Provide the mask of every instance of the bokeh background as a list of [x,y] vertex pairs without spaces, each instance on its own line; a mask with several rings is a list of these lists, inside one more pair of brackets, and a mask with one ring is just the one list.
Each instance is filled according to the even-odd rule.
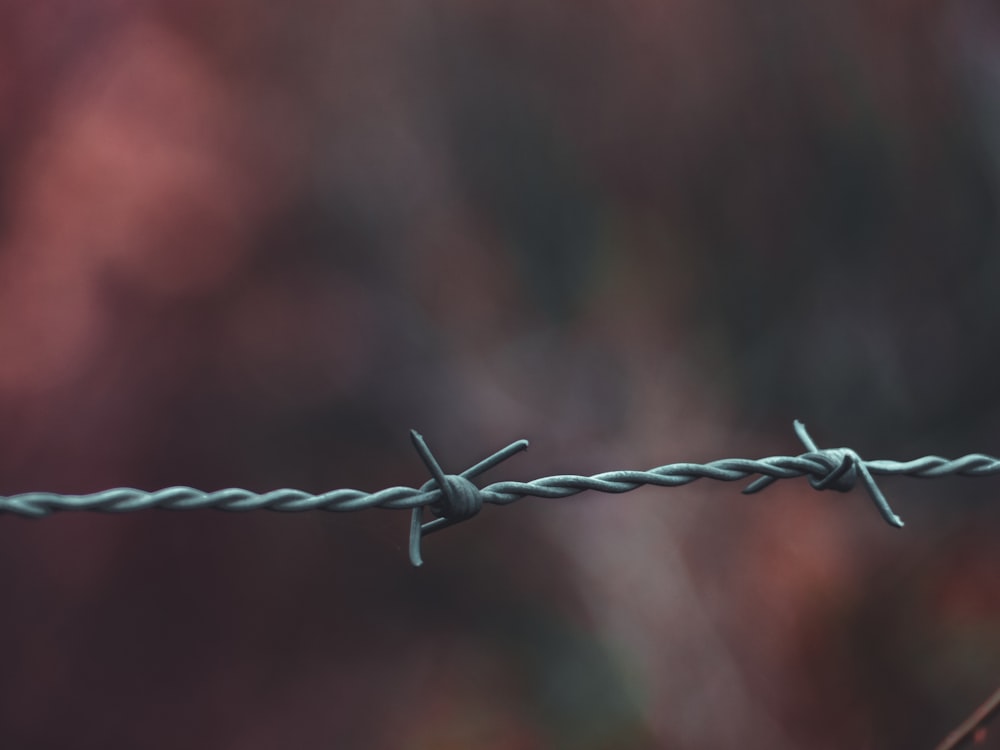
[[[378,488],[427,480],[406,432],[418,427],[447,469],[457,472],[515,438],[529,437],[533,447],[483,479],[495,480],[801,452],[790,423],[803,418],[821,447],[848,445],[870,459],[999,452],[1000,13],[988,2],[483,1],[477,2],[0,0],[0,492],[89,492],[114,487]],[[781,482],[751,499],[721,482],[488,508],[474,520],[426,540],[424,569],[408,567],[406,512],[60,514],[44,519],[0,517],[0,745],[12,748],[682,748],[930,748],[1000,684],[1000,487],[995,479],[880,482],[907,527],[897,532],[880,521],[864,494],[814,493],[804,480]]]

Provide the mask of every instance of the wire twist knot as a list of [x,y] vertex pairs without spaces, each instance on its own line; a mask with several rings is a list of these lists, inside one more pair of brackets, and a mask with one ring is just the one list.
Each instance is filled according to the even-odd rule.
[[420,489],[423,492],[429,492],[436,489],[440,489],[440,498],[430,506],[433,513],[437,516],[456,522],[466,520],[478,514],[484,504],[481,490],[473,483],[461,475],[443,474],[440,479],[434,478],[425,483]]
[[853,489],[859,477],[858,467],[863,463],[859,455],[854,451],[848,448],[827,449],[808,454],[804,456],[824,465],[826,472],[822,475],[809,475],[808,481],[813,488],[818,490],[831,489],[841,492],[848,492]]
[[431,510],[438,517],[427,523],[423,523],[423,504],[412,508],[409,547],[411,563],[416,567],[423,565],[420,549],[422,537],[475,516],[481,510],[484,500],[482,491],[470,479],[497,465],[515,453],[527,448],[528,440],[518,440],[458,475],[444,473],[420,434],[411,429],[411,438],[418,453],[432,475],[431,479],[420,488],[422,492],[438,492],[440,496],[430,501]]
[[[811,486],[818,490],[833,489],[842,492],[850,492],[858,479],[862,480],[873,502],[883,517],[890,525],[900,528],[905,524],[892,510],[883,494],[875,482],[866,462],[854,451],[848,448],[830,449],[819,449],[808,433],[803,423],[795,419],[794,426],[796,433],[808,452],[797,457],[798,473],[807,475]],[[778,476],[769,475],[760,477],[749,484],[744,490],[745,495],[759,491],[777,480]]]

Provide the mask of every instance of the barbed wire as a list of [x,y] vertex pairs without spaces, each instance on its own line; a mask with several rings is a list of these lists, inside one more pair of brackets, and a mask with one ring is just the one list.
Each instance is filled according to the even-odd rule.
[[[702,463],[674,463],[643,471],[610,471],[589,476],[556,475],[525,482],[501,481],[479,488],[471,480],[528,447],[528,440],[518,440],[459,474],[445,474],[420,434],[411,430],[412,442],[433,477],[419,488],[396,486],[370,493],[353,489],[337,489],[319,495],[288,488],[261,493],[235,488],[206,492],[182,485],[149,492],[132,488],[119,488],[83,495],[30,492],[0,498],[0,511],[41,518],[56,511],[81,511],[126,512],[155,508],[181,510],[212,508],[228,511],[268,510],[286,512],[321,510],[343,512],[380,508],[411,509],[409,552],[412,565],[422,566],[421,538],[476,515],[484,504],[507,505],[525,497],[561,498],[587,491],[621,494],[648,485],[674,488],[701,479],[736,481],[759,475],[742,490],[746,494],[756,493],[780,479],[806,476],[813,488],[850,492],[860,478],[881,516],[892,526],[903,527],[875,482],[872,475],[905,475],[920,478],[937,478],[952,475],[977,477],[1000,474],[1000,459],[982,454],[970,454],[951,460],[932,455],[908,461],[880,460],[865,461],[850,448],[818,449],[801,422],[796,420],[793,427],[808,452],[795,456],[776,456],[758,459],[731,458]],[[437,518],[423,522],[423,509],[429,507]]]

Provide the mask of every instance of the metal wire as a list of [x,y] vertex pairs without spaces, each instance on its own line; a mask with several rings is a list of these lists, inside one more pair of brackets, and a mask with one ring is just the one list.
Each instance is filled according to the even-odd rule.
[[[1000,459],[981,454],[971,454],[952,460],[932,455],[908,461],[878,460],[866,461],[849,448],[818,449],[801,422],[795,420],[795,431],[808,452],[795,456],[777,456],[758,459],[723,459],[705,463],[674,463],[643,471],[611,471],[590,476],[556,475],[525,482],[501,481],[479,488],[470,480],[528,447],[528,440],[518,440],[458,475],[445,474],[417,431],[411,431],[412,441],[433,478],[419,488],[397,486],[370,493],[352,489],[339,489],[317,495],[289,488],[260,493],[234,488],[206,492],[182,485],[149,492],[131,488],[118,488],[85,495],[70,495],[36,492],[0,497],[0,511],[40,517],[56,511],[85,510],[124,512],[155,508],[182,510],[213,508],[229,511],[271,510],[287,512],[321,510],[340,512],[365,510],[370,508],[411,509],[410,556],[413,566],[421,566],[420,544],[422,537],[476,515],[484,503],[507,505],[524,497],[561,498],[587,491],[625,493],[645,485],[675,487],[701,479],[736,481],[759,475],[742,491],[747,494],[758,492],[779,479],[806,476],[814,488],[848,492],[860,477],[877,509],[889,524],[901,528],[904,522],[893,512],[872,475],[904,475],[922,478],[936,478],[952,475],[977,477],[1000,474]],[[428,506],[438,518],[423,523],[423,509]]]

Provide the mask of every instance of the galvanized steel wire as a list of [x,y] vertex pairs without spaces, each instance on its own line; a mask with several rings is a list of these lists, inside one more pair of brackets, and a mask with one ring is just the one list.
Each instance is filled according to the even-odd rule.
[[[179,510],[210,508],[229,511],[269,510],[287,512],[322,510],[344,512],[378,508],[411,509],[410,558],[415,567],[421,565],[420,544],[422,537],[476,515],[484,503],[504,506],[525,497],[561,498],[587,491],[622,494],[644,486],[676,487],[701,479],[737,481],[757,476],[742,492],[756,493],[777,480],[805,476],[814,488],[849,492],[860,478],[879,512],[889,524],[901,528],[904,522],[893,512],[872,475],[903,475],[921,478],[937,478],[951,475],[977,477],[1000,474],[1000,458],[974,453],[956,459],[928,456],[908,461],[865,460],[849,448],[818,449],[801,422],[795,421],[795,430],[808,451],[796,456],[776,456],[758,459],[729,458],[703,463],[674,463],[643,471],[610,471],[589,476],[556,475],[525,482],[500,481],[479,488],[470,480],[529,446],[526,440],[518,440],[458,475],[444,473],[418,432],[410,432],[415,446],[433,478],[419,488],[396,486],[370,493],[350,488],[315,494],[289,488],[260,493],[234,488],[208,492],[180,485],[150,492],[131,488],[119,488],[78,496],[34,491],[0,498],[0,511],[38,517],[58,511],[87,510],[117,513],[156,508]],[[438,517],[424,524],[421,511],[427,506]]]

